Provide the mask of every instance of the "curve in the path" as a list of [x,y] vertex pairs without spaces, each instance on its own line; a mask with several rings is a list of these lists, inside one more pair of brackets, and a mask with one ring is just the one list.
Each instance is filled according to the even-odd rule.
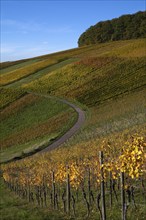
[[65,134],[56,140],[54,142],[44,149],[39,151],[38,153],[41,153],[56,149],[58,147],[64,143],[71,137],[80,129],[83,124],[85,120],[85,112],[75,105],[71,103],[64,99],[61,99],[54,97],[46,95],[39,94],[37,93],[29,92],[27,93],[32,93],[32,94],[48,98],[55,98],[55,99],[68,105],[74,109],[77,113],[78,114],[78,118],[76,122],[73,127],[68,130]]

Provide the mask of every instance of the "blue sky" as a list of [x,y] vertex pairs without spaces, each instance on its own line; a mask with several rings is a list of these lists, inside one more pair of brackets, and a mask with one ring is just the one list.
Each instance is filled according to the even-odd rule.
[[136,12],[145,10],[145,4],[144,0],[112,0],[104,0],[100,1],[96,0],[92,1],[76,1],[78,0],[70,1],[65,1],[57,0],[59,1],[39,0],[16,0],[1,0],[1,61],[14,60],[50,53],[58,51],[72,48],[77,47],[77,42],[80,35],[83,32],[92,25],[93,25],[102,20],[112,19],[113,18],[118,17],[124,14],[131,14]]

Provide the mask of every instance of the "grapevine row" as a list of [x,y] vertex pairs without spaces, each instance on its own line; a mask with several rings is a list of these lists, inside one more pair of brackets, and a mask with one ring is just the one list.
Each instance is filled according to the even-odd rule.
[[[38,206],[51,206],[53,209],[62,210],[67,214],[77,216],[78,204],[84,203],[87,211],[87,218],[91,215],[94,210],[98,212],[99,217],[103,220],[106,220],[106,207],[111,208],[116,201],[120,206],[120,210],[122,210],[122,220],[126,220],[126,212],[131,201],[136,208],[136,205],[134,193],[135,187],[135,182],[138,181],[141,183],[143,192],[145,192],[144,180],[146,172],[145,163],[146,158],[145,149],[146,144],[143,137],[139,137],[135,138],[131,137],[131,141],[127,141],[124,146],[123,149],[118,156],[111,156],[110,150],[103,149],[104,153],[100,152],[100,158],[98,151],[95,155],[88,157],[81,157],[83,156],[73,158],[69,161],[53,161],[49,154],[43,154],[39,160],[33,158],[2,165],[3,179],[9,188],[17,193],[20,197],[28,199],[29,202],[37,203]],[[118,189],[121,189],[121,199],[119,202],[119,196]],[[126,201],[125,193],[128,196]]]

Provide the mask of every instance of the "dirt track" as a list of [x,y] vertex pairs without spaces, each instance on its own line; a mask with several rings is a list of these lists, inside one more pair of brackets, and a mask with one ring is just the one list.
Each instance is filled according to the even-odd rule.
[[[83,124],[85,120],[85,112],[75,105],[71,103],[66,100],[57,98],[55,96],[55,99],[68,105],[74,109],[78,114],[78,119],[77,121],[72,128],[71,128],[61,137],[54,141],[54,142],[44,149],[38,152],[39,153],[47,152],[48,151],[53,150],[61,145],[65,142],[79,130]],[[34,93],[31,94],[37,95],[48,98],[54,98],[48,95],[45,95]],[[30,91],[29,93],[31,93]]]

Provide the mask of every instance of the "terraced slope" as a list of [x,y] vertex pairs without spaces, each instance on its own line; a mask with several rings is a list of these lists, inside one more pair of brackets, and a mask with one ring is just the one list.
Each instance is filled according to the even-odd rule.
[[22,86],[23,89],[54,96],[63,97],[70,100],[76,101],[89,108],[86,108],[88,116],[85,127],[83,129],[75,138],[71,140],[69,145],[73,145],[79,143],[86,145],[86,143],[83,144],[82,141],[89,141],[89,145],[92,138],[96,140],[100,137],[115,133],[124,131],[129,132],[135,132],[138,128],[138,133],[141,125],[144,132],[144,126],[146,114],[145,109],[146,101],[145,94],[146,90],[145,88],[146,82],[145,71],[146,67],[145,58],[146,58],[145,47],[146,41],[143,39],[139,40],[126,41],[96,45],[82,55],[79,61],[45,75],[40,78]]
[[54,60],[52,60],[48,59],[50,60],[45,60],[37,62],[38,63],[33,63],[25,67],[26,66],[17,69],[15,70],[10,71],[1,76],[1,80],[0,85],[6,85],[16,81],[34,73],[55,63],[57,62]]
[[50,65],[49,66],[38,71],[33,74],[31,74],[21,79],[17,80],[17,81],[7,85],[6,87],[8,88],[19,87],[23,85],[24,84],[28,83],[45,75],[52,71],[60,68],[76,61],[77,60],[79,59],[77,58],[71,58],[69,59],[68,59],[64,61],[62,61],[58,63]]
[[[141,114],[141,119],[138,115],[133,126],[143,123],[144,117],[144,106],[145,100],[144,95],[146,81],[145,78],[145,40],[141,40],[123,41],[103,44],[71,50],[35,58],[21,62],[17,62],[10,66],[1,70],[2,74],[2,83],[6,84],[1,89],[1,108],[5,108],[2,111],[3,125],[2,123],[4,136],[2,134],[2,157],[7,159],[7,154],[10,155],[22,153],[23,150],[29,149],[33,146],[39,145],[44,145],[42,140],[46,139],[47,131],[51,136],[55,134],[52,129],[53,120],[57,120],[57,135],[61,126],[64,122],[64,117],[71,117],[70,109],[67,115],[65,110],[54,102],[43,99],[37,99],[30,95],[26,94],[26,91],[32,91],[41,94],[48,94],[52,96],[64,97],[79,103],[86,109],[89,115],[93,114],[88,121],[84,129],[90,136],[94,127],[102,135],[110,132],[110,130],[120,130],[128,127],[131,123],[126,123],[126,126],[122,126],[122,121],[121,117],[126,117],[130,122],[137,114]],[[107,114],[105,106],[112,108],[110,113],[113,124],[106,132],[105,125],[107,122]],[[117,109],[116,99],[126,103],[125,111],[121,112]],[[37,119],[33,117],[33,112],[35,112],[35,108],[39,108],[36,117],[41,118],[41,114],[46,114],[45,118],[41,122],[39,118],[37,124],[33,125]],[[57,116],[55,111],[52,119],[49,119],[48,112],[52,109],[56,110],[56,105],[61,115]],[[142,103],[139,112],[137,109],[134,101],[130,102],[133,96]],[[120,123],[114,128],[114,121],[118,119],[115,118],[119,116]],[[133,117],[121,115],[131,110]],[[74,119],[70,120],[69,124],[64,131],[71,126],[76,117],[74,114]],[[88,139],[86,134],[82,134],[81,139]],[[25,119],[31,120],[27,128]],[[51,130],[46,129],[47,124],[50,124]],[[100,115],[102,123],[98,116],[94,118],[94,115]],[[37,137],[39,141],[32,141]],[[133,106],[134,111],[129,107]],[[103,112],[99,110],[104,108]],[[13,113],[13,108],[16,111]],[[17,128],[16,131],[13,127]],[[23,106],[23,100],[25,104]],[[44,129],[42,133],[40,132]]]
[[3,128],[0,135],[1,151],[0,155],[1,161],[6,161],[18,157],[22,157],[34,153],[39,150],[42,149],[54,140],[59,137],[63,135],[69,128],[73,126],[73,125],[77,119],[77,115],[75,111],[70,107],[68,105],[58,101],[43,97],[31,94],[26,94],[18,99],[17,99],[12,103],[1,111],[1,127]]
[[13,65],[6,68],[1,69],[0,72],[1,75],[6,74],[4,75],[11,73],[11,71],[17,70],[21,68],[24,68],[40,60],[38,59],[35,59],[31,60],[19,63],[14,65],[13,63]]
[[[144,137],[146,129],[146,122],[145,124],[146,113],[145,109],[146,105],[146,82],[145,71],[146,65],[145,60],[146,56],[145,49],[146,42],[143,38],[142,40],[135,40],[114,42],[90,46],[35,58],[31,60],[22,61],[15,63],[4,69],[2,75],[3,80],[8,80],[8,75],[21,69],[25,72],[33,65],[37,66],[40,62],[42,63],[56,61],[52,65],[35,70],[32,74],[26,75],[23,78],[19,77],[15,80],[7,83],[1,87],[2,94],[1,113],[2,128],[1,139],[1,161],[5,162],[15,158],[18,159],[36,152],[43,148],[43,149],[56,138],[60,137],[71,128],[77,119],[77,114],[69,106],[59,102],[56,97],[60,97],[70,101],[84,110],[86,114],[86,119],[84,125],[80,130],[58,149],[53,151],[41,154],[37,154],[24,160],[13,163],[12,168],[15,174],[15,165],[22,169],[26,174],[32,171],[33,164],[39,164],[35,174],[40,175],[46,171],[48,179],[48,168],[45,170],[44,166],[50,162],[53,168],[73,161],[78,161],[87,160],[87,164],[90,157],[96,157],[99,150],[104,149],[105,152],[111,149],[110,152],[114,159],[120,153],[124,143],[135,135]],[[142,220],[145,211],[143,206],[137,206],[136,213],[132,210],[136,208],[132,206],[128,210],[128,218]],[[112,210],[108,203],[108,216],[116,220],[120,217],[120,205],[114,202]],[[84,219],[86,214],[86,207],[83,207],[83,202],[82,193],[80,190],[79,201],[79,206],[76,211],[79,215],[75,219]],[[136,193],[136,203],[143,202],[142,193],[138,193],[138,197]],[[91,219],[98,219],[100,214],[95,212],[91,213]],[[140,180],[135,180],[134,187],[141,184]],[[54,97],[53,99],[44,98],[50,96]],[[97,190],[93,187],[95,196]],[[39,170],[40,163],[43,169]],[[17,210],[16,216],[20,216]],[[53,213],[47,215],[52,217]],[[28,94],[30,92],[35,94]],[[26,170],[25,162],[27,166]]]
[[[99,54],[97,49],[92,50],[94,51],[89,52],[87,57],[82,59],[78,62],[76,62],[58,70],[54,71],[50,74],[46,75],[43,77],[28,84],[23,86],[24,89],[26,89],[49,94],[52,95],[65,97],[78,100],[80,102],[88,106],[94,106],[103,102],[110,99],[115,98],[120,95],[131,92],[136,89],[139,89],[144,87],[146,83],[145,78],[145,59],[146,57],[145,52],[143,49],[145,45],[145,40],[140,40],[138,41],[133,41],[129,42],[129,45],[122,45],[109,51],[109,44],[105,45],[102,52]],[[130,50],[131,58],[130,56],[124,52]],[[106,45],[108,49],[106,51]]]
[[[120,99],[126,100],[128,109],[130,100],[133,96],[134,91],[136,95],[136,99],[140,99],[143,103],[141,107],[142,119],[144,116],[144,107],[143,107],[145,100],[142,94],[144,93],[146,81],[145,80],[145,40],[141,40],[123,41],[119,42],[109,43],[76,49],[35,58],[24,62],[17,63],[2,70],[2,82],[6,82],[10,85],[4,85],[1,89],[1,97],[2,95],[1,107],[9,106],[1,112],[7,112],[8,109],[13,112],[13,105],[16,106],[29,96],[25,94],[27,90],[39,93],[48,94],[52,96],[64,97],[78,102],[85,106],[85,109],[88,109],[88,115],[93,114],[90,112],[98,112],[99,106],[110,104],[114,109],[116,105],[116,100]],[[12,134],[10,138],[7,132],[3,140],[3,144],[9,146],[10,144],[13,153],[13,146],[16,150],[19,144],[21,150],[24,148],[25,136],[21,144],[16,142],[15,141],[17,134],[11,130]],[[115,115],[121,115],[117,108],[111,120],[114,120]],[[94,119],[94,125],[91,127],[98,127],[98,120]],[[87,125],[85,129],[90,130],[91,123],[88,121]],[[47,107],[49,103],[45,101],[42,105]],[[24,130],[24,121],[20,120],[20,121]],[[135,120],[135,124],[141,123],[139,120]],[[12,113],[12,120],[10,124],[14,122],[13,119],[14,115]],[[34,110],[35,106],[29,106]],[[9,129],[5,127],[4,132]],[[102,133],[106,133],[101,128]],[[39,104],[39,108],[41,109],[41,104]],[[86,139],[84,135],[81,138]],[[92,121],[93,116],[89,119]],[[25,148],[25,150],[28,146],[27,143]],[[26,115],[26,118],[31,116]],[[8,118],[4,123],[7,123]],[[17,114],[20,115],[19,110]],[[105,122],[104,117],[101,116]],[[41,130],[41,126],[40,128],[37,130]],[[135,109],[134,104],[133,107]]]
[[0,109],[2,109],[7,106],[9,105],[17,99],[18,99],[22,96],[25,95],[25,92],[21,89],[16,88],[14,89],[1,87],[0,90]]

